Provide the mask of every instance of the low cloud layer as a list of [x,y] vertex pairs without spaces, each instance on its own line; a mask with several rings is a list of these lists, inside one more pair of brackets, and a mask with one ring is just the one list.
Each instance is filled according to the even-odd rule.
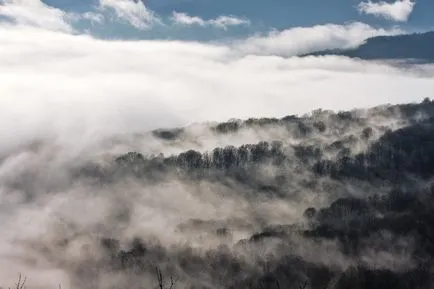
[[358,46],[367,38],[382,35],[393,35],[402,32],[398,29],[387,30],[385,29],[376,29],[366,24],[357,22],[346,25],[338,25],[332,24],[320,25],[309,27],[297,27],[280,31],[274,31],[265,36],[252,36],[246,40],[242,40],[237,43],[237,48],[241,49],[243,52],[255,54],[266,55],[293,56],[313,52],[327,49],[346,48],[350,48]]
[[[31,28],[5,26],[0,28],[1,55],[0,60],[2,83],[0,105],[2,123],[12,123],[1,130],[1,137],[14,142],[21,136],[28,138],[43,134],[58,133],[83,135],[83,131],[91,135],[144,131],[160,127],[176,126],[196,122],[260,116],[281,116],[293,113],[303,113],[319,107],[337,109],[368,106],[382,103],[418,100],[422,97],[432,97],[433,85],[429,66],[422,71],[416,68],[403,70],[389,65],[360,61],[339,57],[326,57],[288,58],[266,55],[274,52],[292,55],[312,50],[308,40],[315,39],[316,29],[303,29],[302,37],[287,37],[293,41],[285,53],[284,45],[276,46],[273,37],[260,39],[266,49],[257,51],[263,55],[251,54],[251,47],[257,47],[257,40],[253,39],[230,45],[216,45],[182,42],[152,41],[105,41],[82,35],[74,35]],[[349,31],[347,39],[342,36],[335,45],[336,34],[332,33],[328,42],[319,41],[316,48],[344,45],[355,41],[354,28],[336,27],[340,36]],[[287,31],[289,36],[300,35],[296,28],[295,32]],[[318,28],[333,32],[333,26]]]
[[398,0],[395,2],[391,3],[383,1],[377,2],[367,1],[369,2],[361,2],[358,6],[359,11],[362,13],[369,14],[379,17],[399,22],[406,22],[412,13],[416,3],[412,0]]

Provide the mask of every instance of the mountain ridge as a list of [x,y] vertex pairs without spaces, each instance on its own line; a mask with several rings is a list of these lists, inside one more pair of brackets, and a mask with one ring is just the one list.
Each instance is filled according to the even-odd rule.
[[434,63],[434,31],[428,31],[428,32],[408,34],[404,34],[389,36],[378,36],[366,39],[364,43],[355,48],[324,50],[302,55],[300,56],[320,56],[331,55],[344,56],[354,58],[358,58],[366,60],[412,60],[416,63]]

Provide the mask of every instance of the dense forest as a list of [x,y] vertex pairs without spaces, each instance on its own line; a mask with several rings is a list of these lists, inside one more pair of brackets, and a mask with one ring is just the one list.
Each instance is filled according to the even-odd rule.
[[[217,219],[191,219],[177,224],[177,232],[201,240],[204,234],[217,242],[216,246],[192,246],[188,243],[166,246],[156,236],[149,238],[137,236],[123,250],[117,238],[100,238],[100,244],[107,256],[88,268],[101,267],[110,272],[128,272],[136,277],[152,276],[156,265],[161,267],[167,276],[177,276],[177,286],[192,288],[304,288],[430,288],[433,283],[434,231],[434,186],[431,181],[434,174],[434,103],[426,98],[421,104],[389,105],[370,109],[336,113],[318,110],[306,116],[290,116],[279,119],[264,119],[234,120],[209,126],[209,131],[216,135],[236,134],[243,130],[257,130],[284,129],[290,141],[269,139],[258,143],[217,147],[209,151],[189,150],[173,155],[147,155],[140,152],[129,152],[118,156],[105,165],[90,163],[74,169],[75,179],[86,179],[93,183],[105,186],[132,179],[144,186],[157,186],[174,180],[187,185],[196,195],[207,194],[201,184],[220,189],[211,191],[221,198],[243,200],[258,205],[263,202],[292,202],[302,211],[299,217],[278,223],[252,208],[247,218]],[[188,127],[153,131],[152,136],[169,144],[189,136]],[[78,276],[90,276],[95,271],[74,272]],[[239,231],[251,233],[242,238],[236,239]],[[308,197],[316,201],[304,201]]]
[[[175,215],[173,228],[155,224],[159,230],[146,233],[109,234],[97,226],[86,232],[72,223],[66,228],[68,232],[50,247],[40,245],[31,247],[68,272],[73,286],[80,288],[118,287],[144,288],[159,284],[160,288],[324,288],[348,289],[431,288],[434,283],[434,186],[434,102],[426,98],[422,103],[392,105],[342,112],[317,110],[303,116],[289,116],[279,119],[232,120],[224,123],[204,125],[208,134],[218,139],[234,140],[226,137],[253,131],[261,139],[258,143],[230,144],[210,150],[197,148],[169,155],[133,151],[114,156],[105,163],[89,161],[68,168],[72,177],[68,184],[83,184],[103,194],[111,187],[121,187],[115,198],[134,188],[149,188],[141,192],[150,204],[146,210],[160,205],[160,199],[167,194],[174,204],[162,211],[168,216]],[[68,262],[58,257],[84,234],[101,250],[98,257]],[[191,140],[195,136],[190,127],[152,131],[149,135],[168,147]],[[119,232],[124,232],[135,222],[132,208],[127,206],[106,222],[123,224]],[[175,213],[192,202],[183,202],[185,198],[199,201],[192,210],[199,213],[180,217]],[[206,215],[202,210],[221,210],[224,214],[200,218]],[[167,241],[168,236],[175,236],[176,241]],[[134,202],[140,202],[140,196],[135,196]],[[146,218],[154,219],[152,211]],[[206,206],[214,201],[219,205]],[[16,180],[12,185],[20,187]],[[117,276],[115,281],[109,276]]]

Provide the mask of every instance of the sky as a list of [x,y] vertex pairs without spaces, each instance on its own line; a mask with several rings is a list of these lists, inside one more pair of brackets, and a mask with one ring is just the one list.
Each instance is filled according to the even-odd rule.
[[[293,0],[271,0],[267,1],[247,0],[140,0],[38,0],[48,6],[80,17],[74,21],[74,27],[79,31],[91,31],[93,35],[106,38],[159,39],[173,39],[211,41],[222,39],[231,39],[261,33],[266,33],[271,30],[281,30],[293,27],[320,25],[330,23],[342,25],[353,21],[362,22],[377,27],[391,28],[398,25],[407,31],[424,31],[434,28],[434,21],[432,15],[434,8],[434,2],[430,0],[418,0],[414,4],[411,0],[385,1],[337,0],[307,0],[303,1]],[[0,3],[29,3],[35,0],[1,0]],[[136,23],[131,22],[134,17],[136,17]]]

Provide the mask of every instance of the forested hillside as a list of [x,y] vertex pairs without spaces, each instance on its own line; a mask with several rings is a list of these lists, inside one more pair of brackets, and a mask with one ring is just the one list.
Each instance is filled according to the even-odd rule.
[[[434,174],[434,102],[426,99],[421,103],[384,106],[338,113],[318,110],[304,116],[290,116],[278,119],[233,120],[225,123],[201,125],[201,135],[212,135],[213,142],[227,145],[207,150],[203,140],[194,141],[196,130],[192,127],[158,130],[136,138],[157,140],[163,146],[179,148],[181,143],[195,143],[196,148],[177,153],[161,154],[133,151],[115,156],[103,163],[85,162],[70,169],[74,183],[84,184],[99,191],[105,188],[121,188],[115,193],[130,196],[130,201],[146,204],[139,206],[128,202],[109,218],[118,233],[95,228],[98,234],[71,225],[64,239],[42,250],[54,258],[84,234],[100,252],[99,256],[72,265],[64,260],[58,266],[66,266],[77,285],[83,288],[92,288],[91,283],[111,273],[118,276],[112,287],[137,284],[137,280],[154,280],[155,265],[162,269],[167,279],[176,275],[176,286],[182,288],[357,288],[429,288],[433,282],[434,236],[434,186],[431,181]],[[261,140],[255,143],[237,144],[246,132]],[[139,220],[147,223],[144,230],[132,230]],[[166,214],[163,221],[153,211]]]
[[329,50],[316,52],[308,55],[338,55],[369,60],[378,60],[382,59],[395,60],[412,60],[423,63],[430,63],[434,62],[434,52],[432,48],[434,44],[434,31],[429,31],[431,32],[398,35],[394,36],[380,36],[367,39],[363,44],[355,48],[347,49]]

